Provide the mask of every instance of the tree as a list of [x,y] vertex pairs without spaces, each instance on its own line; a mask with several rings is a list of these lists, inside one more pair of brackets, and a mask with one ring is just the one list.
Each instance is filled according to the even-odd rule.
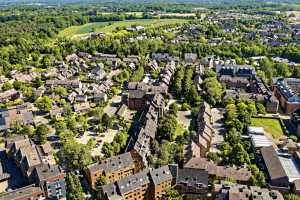
[[33,126],[31,125],[24,125],[20,131],[20,134],[27,135],[30,137],[33,137],[34,133],[34,131],[35,131]]
[[285,199],[288,200],[300,200],[300,196],[295,194],[289,194],[285,196]]
[[72,169],[74,170],[79,169],[83,169],[88,166],[92,162],[91,151],[90,147],[86,145],[78,143],[73,139],[66,141],[63,145],[61,158],[68,168],[68,169]]
[[260,103],[256,103],[257,111],[258,114],[265,114],[266,112],[264,105]]
[[176,115],[179,109],[177,103],[172,103],[169,107],[170,113],[174,115]]
[[106,128],[107,129],[112,127],[112,121],[111,117],[108,117],[110,116],[106,113],[104,113],[102,117],[102,122],[103,124]]
[[68,94],[68,92],[66,88],[61,86],[56,87],[54,89],[54,93],[58,94],[56,95],[67,96]]
[[2,86],[2,90],[5,91],[9,90],[13,88],[13,85],[9,82],[5,82]]
[[162,195],[161,200],[183,200],[182,196],[180,195],[178,191],[172,188],[167,188],[165,194],[163,194],[163,197]]
[[42,124],[41,124],[37,126],[36,131],[36,135],[37,139],[39,142],[39,143],[43,144],[45,143],[47,139],[47,135],[49,134],[50,130],[46,125]]
[[163,117],[159,123],[158,130],[158,136],[159,140],[166,139],[170,141],[171,141],[175,138],[173,138],[177,125],[177,120],[175,116],[171,114],[168,114]]
[[11,133],[15,134],[19,134],[20,132],[22,135],[21,129],[22,131],[22,125],[20,121],[19,120],[15,120],[11,122],[10,127]]
[[221,83],[215,78],[217,77],[212,77],[205,79],[203,82],[203,87],[207,94],[206,96],[205,96],[207,100],[210,104],[214,105],[221,102],[222,98],[223,95],[225,90]]
[[207,154],[207,158],[212,161],[215,162],[217,162],[219,159],[219,157],[217,153],[215,152],[210,152]]
[[67,173],[66,179],[67,189],[66,199],[69,200],[83,200],[85,199],[83,191],[79,178],[75,174],[71,173]]
[[204,72],[203,77],[204,79],[209,78],[216,77],[216,72],[212,69],[206,69]]
[[113,156],[114,154],[114,150],[112,144],[105,142],[102,147],[102,153],[103,153],[105,158],[109,158]]
[[35,106],[41,110],[41,111],[48,112],[52,109],[53,100],[47,96],[42,96],[44,97],[39,97],[35,102]]
[[98,177],[95,184],[96,188],[96,191],[100,191],[100,188],[105,185],[107,184],[107,178],[104,176],[102,175]]

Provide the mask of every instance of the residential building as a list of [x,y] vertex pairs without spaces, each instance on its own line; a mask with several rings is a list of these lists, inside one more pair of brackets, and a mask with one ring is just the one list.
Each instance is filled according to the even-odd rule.
[[87,167],[86,174],[89,182],[92,188],[95,188],[95,184],[97,180],[100,176],[105,176],[108,182],[112,182],[117,181],[123,178],[137,173],[138,172],[142,170],[143,166],[141,163],[140,157],[133,152],[128,152],[123,154],[122,154],[109,158],[105,160],[101,161],[101,163],[95,163]]
[[250,186],[237,184],[223,181],[219,184],[216,184],[214,188],[214,199],[217,200],[252,200],[256,199],[263,200],[284,200],[283,196],[279,191],[275,190],[270,190],[266,188],[262,188],[255,186]]
[[4,131],[10,128],[13,123],[18,122],[25,125],[34,123],[33,122],[33,115],[31,110],[29,108],[28,110],[27,104],[23,104],[23,105],[16,106],[3,109],[0,110],[0,130]]
[[0,199],[1,200],[45,200],[44,194],[40,187],[38,187],[34,185],[30,185],[28,186],[14,190],[13,191],[1,194]]
[[300,90],[300,79],[290,78],[276,78],[274,79],[273,80],[273,84],[272,89],[274,93],[274,96],[278,99],[279,103],[279,104],[283,109],[286,114],[290,114],[297,110],[300,106],[300,96],[299,98]]
[[20,93],[14,89],[10,89],[10,90],[5,91],[1,93],[0,94],[0,103],[2,103],[9,100],[14,100],[20,97]]
[[2,163],[0,161],[0,193],[1,193],[5,192],[8,188],[8,182],[11,176],[11,175],[5,172],[4,172]]
[[61,86],[73,89],[80,88],[82,87],[82,85],[81,81],[77,80],[47,80],[45,84],[46,87],[54,87]]
[[89,102],[83,102],[85,103],[81,103],[75,104],[73,106],[74,112],[79,113],[84,113],[89,111],[90,109],[90,107]]
[[178,193],[182,194],[185,199],[205,199],[205,197],[207,197],[209,188],[208,190],[209,175],[207,171],[194,168],[185,167],[183,168],[178,168],[176,176],[176,179],[175,188],[180,192]]
[[196,62],[198,57],[197,54],[193,53],[185,53],[184,56],[184,61],[189,64],[195,63]]
[[209,176],[209,179],[212,180],[215,178],[221,179],[225,179],[229,178],[234,180],[238,182],[239,183],[248,183],[249,180],[251,176],[251,172],[248,168],[240,167],[235,167],[219,166],[208,160],[204,158],[195,157],[188,161],[184,166],[184,168],[193,168],[207,171]]
[[58,165],[50,165],[44,164],[44,165],[36,167],[33,172],[30,178],[31,180],[41,187],[45,195],[48,199],[60,199],[66,197],[66,189],[65,174],[62,170]]
[[162,196],[167,188],[171,187],[172,183],[173,177],[170,171],[169,166],[164,166],[153,170],[149,172],[150,174],[150,181],[151,179],[150,187],[151,189],[150,194],[151,192],[150,198],[153,200],[160,200]]
[[137,199],[154,200],[159,200],[164,193],[167,188],[171,187],[173,178],[172,174],[168,166],[164,166],[157,169],[149,170],[145,170],[136,174],[126,177],[113,183],[110,183],[102,187],[102,195],[104,200],[116,200],[114,199],[123,200],[133,200]]
[[24,176],[28,178],[30,177],[35,167],[42,165],[42,158],[40,155],[38,147],[26,136],[17,136],[16,138],[10,139],[6,141],[6,148],[8,151],[8,155],[14,159],[17,165],[21,170]]
[[249,65],[235,65],[232,64],[228,65],[216,65],[216,71],[218,78],[221,82],[225,83],[227,87],[232,88],[236,88],[247,89],[248,86],[250,86],[250,80],[255,77],[256,72],[254,67]]
[[102,187],[102,194],[103,200],[116,200],[114,199],[123,200],[130,200],[141,199],[150,200],[151,196],[150,195],[150,178],[148,175],[148,170],[146,170],[130,176],[129,176],[115,182],[107,184]]
[[294,182],[296,180],[300,179],[299,167],[300,165],[299,153],[297,152],[291,155],[292,154],[281,153],[275,150],[273,146],[268,146],[270,147],[265,147],[261,148],[261,154],[265,170],[267,172],[268,176],[268,181],[271,186],[273,186],[281,188],[289,188],[290,184]]
[[296,131],[295,131],[299,137],[300,135],[300,108],[298,109],[291,114],[291,121],[294,126]]

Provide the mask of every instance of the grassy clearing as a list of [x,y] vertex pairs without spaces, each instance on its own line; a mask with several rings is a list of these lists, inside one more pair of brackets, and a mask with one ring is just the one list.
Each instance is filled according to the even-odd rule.
[[178,124],[175,131],[174,138],[174,139],[178,136],[183,135],[186,129],[185,129],[183,124],[179,123]]
[[264,128],[266,132],[271,134],[273,138],[277,139],[284,135],[284,134],[279,121],[278,119],[264,118],[252,118],[251,121],[251,125],[254,126],[262,127]]
[[157,27],[170,24],[183,23],[187,22],[187,20],[185,19],[138,19],[136,20],[129,20],[121,21],[107,22],[89,23],[84,25],[78,26],[72,26],[60,32],[58,36],[61,37],[67,37],[72,38],[75,36],[87,34],[93,32],[102,32],[109,33],[115,30],[119,27],[120,28],[128,27],[129,26],[138,25],[146,27]]

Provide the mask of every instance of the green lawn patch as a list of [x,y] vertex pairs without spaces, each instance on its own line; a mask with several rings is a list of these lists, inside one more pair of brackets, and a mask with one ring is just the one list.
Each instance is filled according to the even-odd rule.
[[277,139],[284,135],[279,119],[267,118],[252,118],[251,121],[251,125],[254,126],[263,127],[266,132],[271,134],[273,137],[273,138]]
[[122,28],[135,25],[138,25],[146,27],[159,27],[164,25],[175,24],[181,24],[186,22],[189,20],[183,19],[137,19],[133,20],[117,21],[105,22],[89,23],[84,25],[78,26],[72,26],[65,29],[58,34],[59,37],[67,37],[72,38],[76,36],[83,35],[94,32],[100,32],[109,33],[115,30],[119,27]]
[[185,129],[183,124],[179,123],[178,123],[175,131],[174,138],[175,140],[176,138],[177,137],[184,134],[184,133],[186,129]]

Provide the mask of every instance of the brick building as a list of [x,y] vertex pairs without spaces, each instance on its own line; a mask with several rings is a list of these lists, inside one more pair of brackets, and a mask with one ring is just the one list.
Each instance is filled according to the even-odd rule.
[[165,166],[160,168],[151,170],[145,170],[136,174],[126,177],[120,180],[113,183],[110,183],[102,187],[102,196],[104,200],[112,200],[116,199],[121,200],[133,200],[137,199],[152,200],[159,200],[164,193],[166,189],[172,185],[173,177],[170,170],[168,166]]
[[141,165],[141,161],[139,155],[132,151],[133,152],[129,152],[112,157],[105,160],[101,161],[101,163],[95,163],[87,167],[86,174],[89,182],[92,188],[95,188],[95,184],[97,180],[100,176],[104,176],[106,177],[108,182],[114,182],[131,175],[135,174],[141,170],[142,170],[143,166]]

